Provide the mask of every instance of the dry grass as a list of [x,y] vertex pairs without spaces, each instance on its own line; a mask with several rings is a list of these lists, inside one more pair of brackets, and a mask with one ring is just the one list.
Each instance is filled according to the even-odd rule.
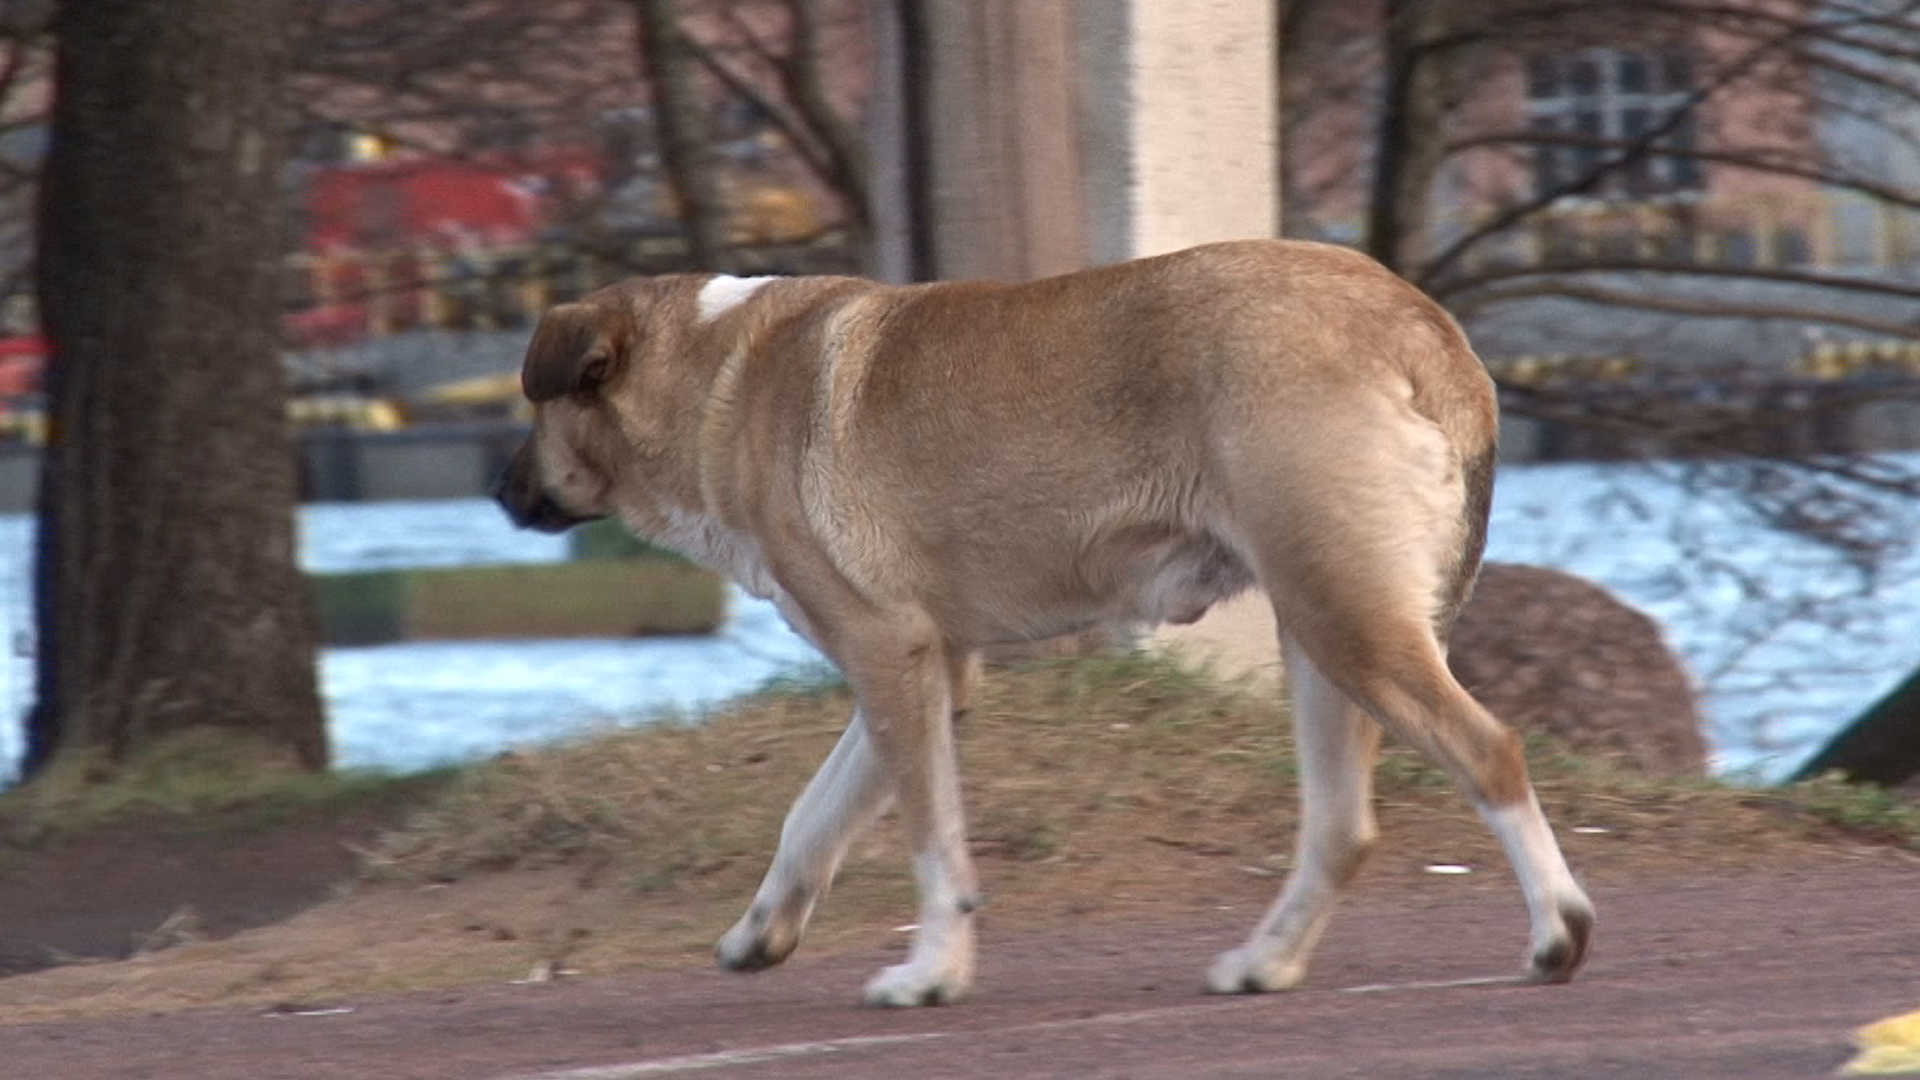
[[[1258,877],[1284,870],[1295,824],[1294,767],[1285,708],[1278,695],[1208,677],[1152,655],[1038,662],[990,674],[962,728],[961,746],[973,845],[997,904],[1083,912],[1108,906],[1113,895],[1200,863]],[[567,863],[593,867],[640,891],[743,892],[763,868],[787,804],[832,745],[851,706],[843,688],[818,682],[779,688],[699,723],[614,732],[472,770],[438,805],[373,853],[370,867],[380,877],[446,881],[488,870]],[[1540,796],[1584,871],[1615,864],[1737,867],[1801,855],[1808,845],[1855,841],[1920,847],[1920,807],[1834,782],[1763,792],[1704,781],[1655,780],[1538,745],[1531,756]],[[1409,751],[1389,745],[1377,775],[1388,871],[1438,862],[1499,863],[1498,852],[1443,774]],[[846,874],[905,883],[898,838],[883,830],[854,851]]]
[[404,803],[437,784],[446,771],[403,777],[367,771],[342,770],[314,773],[299,766],[284,747],[227,730],[193,729],[162,739],[118,763],[109,763],[103,755],[69,754],[57,760],[46,774],[0,793],[0,849],[32,846],[139,818],[217,819],[223,827],[270,829],[291,813]]
[[[771,852],[784,809],[834,742],[850,708],[843,688],[820,682],[782,685],[700,722],[612,732],[465,770],[410,823],[367,852],[368,885],[278,926],[167,950],[138,963],[69,967],[0,982],[0,1013],[11,1019],[253,1003],[322,1001],[371,992],[504,980],[566,969],[595,972],[709,964],[711,943],[743,906]],[[1185,918],[1231,906],[1243,921],[1268,901],[1286,868],[1294,830],[1294,761],[1278,694],[1219,682],[1151,655],[1042,662],[989,674],[960,735],[971,827],[993,932],[1122,919]],[[1876,859],[1920,844],[1920,808],[1831,782],[1773,791],[1644,778],[1539,746],[1532,757],[1538,790],[1577,871],[1592,884]],[[1390,747],[1377,776],[1384,841],[1357,886],[1363,898],[1396,903],[1514,885],[1493,842],[1442,775],[1408,752]],[[896,946],[913,902],[900,839],[889,823],[856,846],[809,936],[807,954]],[[1424,871],[1432,863],[1463,864],[1490,872],[1440,878]]]

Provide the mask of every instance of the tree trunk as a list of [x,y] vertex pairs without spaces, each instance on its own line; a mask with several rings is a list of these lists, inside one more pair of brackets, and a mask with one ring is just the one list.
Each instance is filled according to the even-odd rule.
[[875,44],[875,80],[869,119],[869,138],[872,148],[868,189],[870,241],[865,272],[879,279],[896,283],[931,281],[936,275],[937,260],[933,247],[933,200],[931,112],[929,81],[932,48],[924,10],[927,0],[881,0],[872,7],[871,30]]
[[1791,778],[1795,780],[1812,779],[1834,770],[1843,773],[1851,781],[1894,787],[1920,775],[1920,669],[1855,720]]
[[842,114],[828,88],[834,69],[833,57],[828,57],[822,31],[824,17],[821,0],[787,0],[793,25],[790,63],[786,66],[786,84],[796,112],[817,136],[824,151],[823,182],[840,195],[848,214],[847,229],[851,246],[860,253],[863,264],[868,260],[873,235],[872,164],[867,137],[852,117]]
[[282,137],[288,7],[284,0],[90,0],[60,5],[53,137],[45,171],[37,285],[51,361],[48,374],[50,431],[42,482],[35,590],[38,643],[36,700],[28,719],[27,775],[71,759],[92,773],[182,734],[210,731],[238,746],[260,743],[276,760],[312,770],[324,766],[328,752],[313,663],[318,621],[294,552],[295,483],[278,349]]
[[1076,270],[1087,264],[1075,110],[1073,4],[1064,0],[914,0],[902,14],[903,82],[908,96],[905,137],[911,171],[906,178],[926,265],[916,269],[933,278],[1019,281]]
[[1365,243],[1366,252],[1401,275],[1417,279],[1438,172],[1446,157],[1446,125],[1454,105],[1452,55],[1432,45],[1453,19],[1453,0],[1385,0],[1382,37],[1382,93],[1374,137],[1374,160]]
[[682,230],[696,265],[715,270],[727,270],[726,204],[719,186],[706,119],[708,104],[697,86],[698,60],[686,40],[677,0],[633,0],[641,56],[651,97],[663,172],[678,208]]

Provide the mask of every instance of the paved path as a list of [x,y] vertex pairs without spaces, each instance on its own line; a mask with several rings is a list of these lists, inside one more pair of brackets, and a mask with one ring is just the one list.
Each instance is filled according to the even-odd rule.
[[324,1016],[228,1012],[0,1027],[0,1074],[43,1080],[611,1080],[688,1075],[708,1080],[937,1080],[943,1078],[1190,1080],[1419,1077],[1428,1080],[1776,1079],[1829,1076],[1849,1055],[1848,1037],[1858,1025],[1920,1005],[1920,868],[1837,866],[1782,877],[1748,876],[1597,891],[1602,917],[1595,954],[1583,978],[1563,988],[1490,981],[1518,960],[1523,938],[1518,900],[1496,892],[1416,903],[1364,896],[1334,924],[1308,988],[1285,995],[1209,999],[1195,990],[1208,956],[1233,942],[1252,912],[1132,928],[1078,927],[1051,934],[994,935],[988,923],[980,997],[953,1008],[883,1013],[850,1005],[868,969],[889,958],[882,954],[803,959],[760,977],[677,971],[361,1001]]

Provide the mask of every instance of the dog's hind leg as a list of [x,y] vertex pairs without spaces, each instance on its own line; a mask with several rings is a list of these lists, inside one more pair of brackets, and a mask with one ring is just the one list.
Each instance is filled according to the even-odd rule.
[[1519,736],[1488,713],[1451,676],[1434,629],[1430,606],[1385,583],[1408,580],[1390,565],[1368,566],[1351,544],[1341,552],[1339,569],[1321,565],[1313,583],[1291,591],[1291,601],[1277,601],[1282,623],[1298,640],[1313,665],[1386,728],[1445,767],[1501,842],[1521,884],[1531,920],[1531,974],[1537,981],[1565,982],[1585,960],[1593,918],[1593,907],[1569,870],[1535,797]]
[[815,905],[825,894],[840,863],[856,835],[885,810],[892,792],[860,712],[856,711],[844,734],[788,812],[772,864],[746,914],[722,938],[716,950],[721,965],[736,972],[761,970],[781,962],[797,947]]
[[[1519,736],[1472,699],[1447,669],[1439,624],[1457,603],[1464,553],[1477,557],[1477,523],[1460,456],[1437,428],[1399,401],[1358,397],[1324,403],[1320,439],[1311,443],[1277,432],[1226,444],[1225,474],[1235,478],[1231,535],[1268,590],[1281,631],[1327,681],[1381,725],[1446,768],[1501,843],[1517,874],[1530,913],[1530,973],[1539,981],[1565,981],[1584,963],[1594,916],[1591,904],[1569,870],[1535,797]],[[1261,989],[1296,977],[1305,957],[1287,955],[1285,926],[1279,938],[1256,938],[1240,961],[1215,972],[1217,989]],[[1300,905],[1290,910],[1284,897],[1276,914],[1312,916],[1324,886],[1299,885]],[[1303,772],[1323,767],[1314,747],[1303,744]],[[1323,726],[1310,715],[1302,715],[1309,731]]]
[[1530,914],[1530,976],[1540,982],[1565,982],[1585,962],[1594,916],[1592,904],[1571,874],[1529,780],[1521,738],[1486,712],[1450,675],[1438,644],[1419,621],[1405,624],[1392,643],[1380,639],[1363,650],[1370,657],[1343,670],[1338,677],[1347,693],[1365,705],[1382,723],[1447,769],[1502,845],[1520,883]]
[[1329,920],[1339,896],[1358,871],[1377,834],[1371,799],[1371,770],[1378,752],[1379,725],[1348,700],[1319,670],[1298,646],[1283,638],[1284,670],[1292,685],[1301,811],[1294,866],[1281,893],[1245,944],[1219,957],[1208,974],[1208,989],[1217,994],[1291,989],[1304,977],[1313,948]]

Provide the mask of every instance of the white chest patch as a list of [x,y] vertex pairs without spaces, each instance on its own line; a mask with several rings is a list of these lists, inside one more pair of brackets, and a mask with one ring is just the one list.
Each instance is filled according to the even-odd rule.
[[751,595],[761,599],[769,599],[776,590],[776,585],[756,543],[746,534],[727,529],[710,518],[669,507],[658,509],[659,519],[655,528],[636,527],[634,531],[700,564],[731,578]]
[[697,296],[700,320],[704,322],[709,322],[744,302],[765,285],[778,279],[771,276],[741,277],[718,275],[702,286]]

